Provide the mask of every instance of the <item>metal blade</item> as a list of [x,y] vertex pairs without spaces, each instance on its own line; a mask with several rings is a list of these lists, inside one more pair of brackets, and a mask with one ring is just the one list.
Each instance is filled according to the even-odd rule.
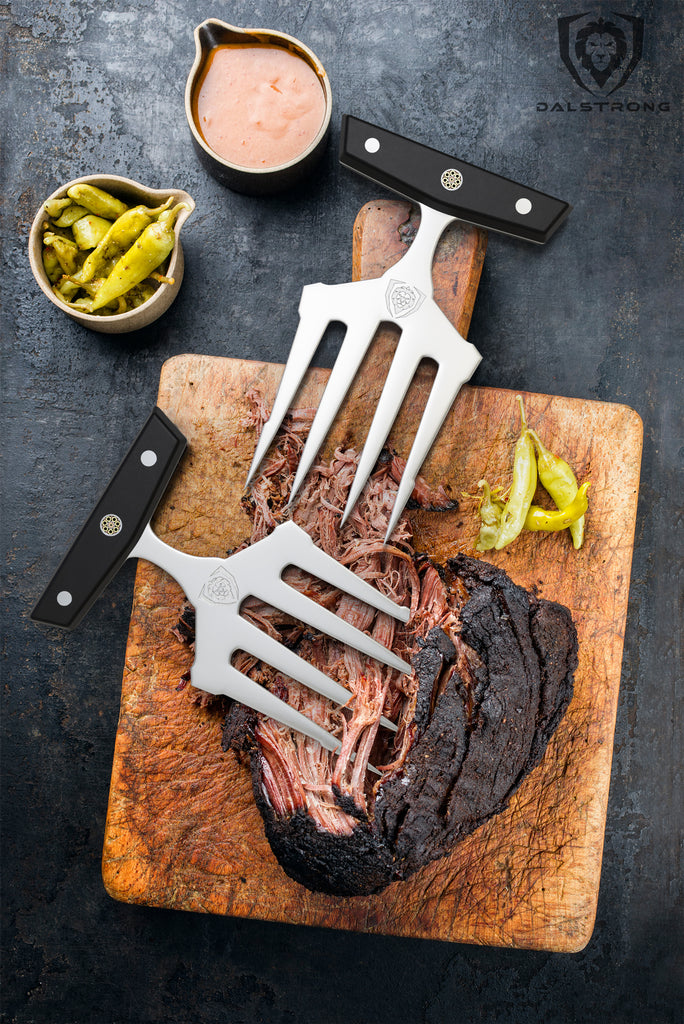
[[[191,674],[192,685],[204,691],[228,696],[298,732],[316,741],[329,751],[338,752],[342,744],[320,726],[232,666],[226,663],[199,670],[194,665]],[[284,649],[281,645],[274,641],[277,647]]]
[[[236,633],[236,649],[240,646],[248,653],[262,660],[274,668],[341,706],[345,706],[353,696],[352,692],[308,662],[283,644],[261,630],[252,623],[240,618]],[[392,722],[383,717],[380,723],[395,732],[397,728]]]
[[[219,629],[223,619],[220,608],[201,605],[197,608],[196,624],[195,661],[191,670],[192,686],[209,693],[226,695],[302,734],[320,743],[324,748],[333,752],[339,752],[341,743],[320,726],[241,672],[230,663],[231,654],[241,649],[263,660],[277,670],[306,685],[337,703],[346,704],[352,694],[281,644],[238,615],[232,617],[229,643]],[[385,718],[380,721],[396,732],[397,728]],[[376,774],[382,774],[369,763],[368,769]]]
[[356,322],[349,325],[327,383],[301,456],[287,505],[292,504],[308,472],[315,460],[320,449],[371,344],[377,325],[374,321],[362,323]]
[[411,340],[402,334],[387,376],[364,446],[349,494],[340,526],[346,522],[374,468],[418,366],[423,356],[420,347],[407,343]]
[[[479,351],[454,331],[455,337],[450,344],[444,344],[441,336],[435,333],[434,341],[435,347],[429,355],[438,362],[438,370],[415,437],[397,492],[385,537],[387,543],[415,486],[415,480],[463,384],[468,381],[481,361]],[[439,318],[445,319],[440,310]]]
[[352,695],[347,689],[301,657],[282,643],[260,629],[255,625],[241,618],[237,632],[240,644],[244,650],[325,697],[343,706],[349,701]]
[[[287,537],[288,559],[285,564],[295,565],[305,570],[376,609],[406,623],[410,615],[410,610],[396,603],[314,544],[312,538],[292,522],[279,525],[270,537],[274,537],[279,532]],[[411,672],[410,666],[401,670]]]
[[316,629],[333,637],[339,641],[384,664],[403,673],[412,671],[409,665],[377,641],[336,614],[320,605],[285,583],[278,581],[277,585],[266,588],[258,596]]
[[330,321],[330,316],[320,295],[321,289],[327,290],[327,286],[318,284],[304,286],[299,308],[300,320],[269,419],[265,424],[261,433],[247,478],[245,486],[250,484],[275,437],[294,399],[324,333]]

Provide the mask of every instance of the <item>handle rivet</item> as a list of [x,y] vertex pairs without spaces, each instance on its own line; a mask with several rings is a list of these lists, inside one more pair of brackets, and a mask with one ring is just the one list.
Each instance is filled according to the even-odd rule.
[[447,168],[442,174],[440,180],[442,187],[449,191],[455,191],[460,188],[463,183],[463,177],[460,171],[455,168]]
[[116,536],[121,532],[123,525],[121,518],[114,513],[103,516],[100,522],[100,529],[103,534],[108,537],[112,537]]
[[521,215],[525,215],[529,214],[532,209],[532,204],[530,200],[526,197],[522,197],[517,200],[515,204],[515,209],[517,213]]
[[155,465],[158,458],[156,453],[152,450],[146,450],[141,454],[140,459],[142,465],[149,468]]
[[378,152],[380,148],[380,143],[378,139],[374,137],[368,137],[365,142],[364,147],[367,152],[373,154]]
[[67,607],[71,604],[73,599],[71,594],[69,591],[63,590],[58,593],[56,599],[58,604],[63,607]]

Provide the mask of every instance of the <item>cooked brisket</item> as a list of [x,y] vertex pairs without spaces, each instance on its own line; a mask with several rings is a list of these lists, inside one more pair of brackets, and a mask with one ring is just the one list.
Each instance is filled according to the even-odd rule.
[[[382,460],[347,524],[340,530],[339,523],[357,460],[355,451],[338,449],[329,463],[314,467],[293,515],[319,546],[412,611],[405,627],[323,584],[292,571],[288,581],[409,659],[414,670],[409,678],[381,666],[267,607],[249,601],[244,614],[346,685],[354,695],[343,710],[251,658],[240,666],[341,739],[342,751],[336,758],[313,742],[236,704],[228,710],[223,746],[249,751],[254,792],[271,847],[286,873],[310,889],[346,897],[374,893],[448,853],[456,843],[504,808],[526,775],[538,764],[571,698],[577,658],[577,636],[568,610],[516,586],[504,572],[484,561],[460,555],[440,567],[413,551],[408,520],[402,519],[388,547],[382,541],[402,465],[391,455]],[[301,410],[291,421],[245,504],[253,523],[251,543],[270,531],[283,516],[292,476],[314,411]],[[451,509],[455,504],[441,488],[436,493],[420,481],[412,499],[423,506]],[[253,394],[253,420],[259,428],[267,414],[259,395]],[[180,640],[191,641],[192,617],[185,614],[176,632]],[[378,727],[382,713],[398,724],[397,735]],[[380,779],[365,770],[369,762],[383,771]]]

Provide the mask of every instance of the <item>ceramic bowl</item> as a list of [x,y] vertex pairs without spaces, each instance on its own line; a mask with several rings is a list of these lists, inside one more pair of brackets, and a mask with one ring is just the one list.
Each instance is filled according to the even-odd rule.
[[[207,171],[223,184],[235,191],[250,195],[261,196],[277,193],[289,188],[306,177],[320,160],[327,142],[332,110],[332,95],[329,79],[322,64],[313,52],[300,41],[284,33],[262,29],[242,29],[216,19],[208,19],[196,28],[194,34],[196,50],[195,60],[187,80],[185,94],[185,110],[195,149],[200,161]],[[305,150],[287,163],[267,168],[247,168],[231,162],[218,155],[204,140],[195,119],[194,98],[211,50],[217,46],[240,43],[254,45],[277,46],[285,49],[305,60],[316,73],[323,91],[325,105],[323,121],[316,136]]]
[[195,203],[188,193],[180,189],[153,189],[127,178],[114,175],[99,174],[86,176],[67,182],[46,198],[45,202],[65,197],[68,189],[75,184],[88,183],[107,191],[130,206],[141,204],[153,208],[162,204],[169,198],[187,204],[188,210],[181,210],[176,219],[174,227],[176,243],[170,256],[165,276],[173,279],[173,283],[161,283],[152,297],[138,307],[120,314],[104,315],[95,315],[82,312],[67,305],[55,294],[43,265],[42,250],[43,226],[47,217],[43,203],[36,214],[29,234],[29,258],[32,271],[38,284],[48,299],[64,313],[85,327],[101,333],[127,333],[147,326],[159,318],[171,305],[179,291],[184,271],[184,260],[180,237],[180,232],[185,222],[195,208]]

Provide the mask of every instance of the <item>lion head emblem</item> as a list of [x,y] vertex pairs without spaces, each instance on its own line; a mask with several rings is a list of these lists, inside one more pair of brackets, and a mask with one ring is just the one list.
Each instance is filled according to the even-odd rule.
[[640,60],[643,43],[643,19],[635,16],[620,14],[613,12],[609,20],[591,13],[563,17],[558,20],[560,55],[577,85],[590,93],[608,95],[623,86]]

